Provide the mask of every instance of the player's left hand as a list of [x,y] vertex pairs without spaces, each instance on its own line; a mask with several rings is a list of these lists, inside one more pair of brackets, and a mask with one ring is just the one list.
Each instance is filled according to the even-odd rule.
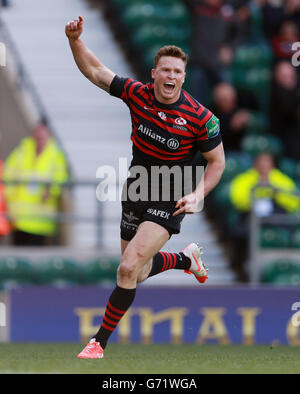
[[78,19],[74,19],[73,21],[68,22],[66,26],[65,27],[65,32],[67,36],[70,40],[77,40],[81,35],[83,31],[83,24],[84,22],[82,17],[80,16],[79,15]]
[[175,208],[179,208],[173,213],[173,217],[181,213],[190,214],[192,214],[198,211],[199,203],[200,202],[195,193],[191,193],[183,197],[179,200],[177,202]]

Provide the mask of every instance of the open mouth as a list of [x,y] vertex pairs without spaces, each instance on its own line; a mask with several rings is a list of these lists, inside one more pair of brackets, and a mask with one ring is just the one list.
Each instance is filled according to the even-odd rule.
[[164,86],[163,84],[165,90],[169,93],[172,93],[174,91],[175,87],[175,83],[171,82],[166,82],[165,84],[164,82]]

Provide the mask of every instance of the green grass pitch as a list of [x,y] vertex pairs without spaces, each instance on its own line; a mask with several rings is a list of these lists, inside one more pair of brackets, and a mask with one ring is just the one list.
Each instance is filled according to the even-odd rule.
[[208,345],[178,345],[158,344],[152,345],[130,344],[125,345],[111,344],[105,349],[105,358],[101,360],[85,360],[77,359],[76,355],[80,352],[83,346],[79,344],[62,343],[48,344],[38,344],[0,344],[0,374],[21,373],[38,374],[36,373],[85,374],[191,374],[216,373],[227,374],[245,373],[252,374],[257,373],[264,374],[271,373],[300,374],[300,347],[277,346],[273,347],[267,346],[230,346]]

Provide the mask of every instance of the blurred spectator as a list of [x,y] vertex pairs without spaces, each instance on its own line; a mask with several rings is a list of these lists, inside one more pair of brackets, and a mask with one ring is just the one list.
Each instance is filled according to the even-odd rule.
[[285,21],[291,21],[295,23],[297,27],[298,31],[300,31],[300,4],[298,0],[269,0],[264,2],[263,11],[264,29],[266,34],[270,40],[279,33],[279,30]]
[[4,7],[11,5],[10,4],[9,0],[1,0],[1,4],[0,5],[2,5]]
[[[276,168],[275,159],[270,153],[265,152],[257,154],[252,168],[243,173],[238,175],[232,180],[230,193],[233,206],[241,212],[250,212],[252,204],[251,194],[254,187],[259,186],[254,193],[255,198],[269,199],[269,204],[262,204],[261,214],[269,214],[275,212],[296,212],[299,208],[299,199],[286,192],[290,192],[296,189],[296,185],[293,180]],[[284,193],[279,191],[273,193],[269,187],[270,186],[278,190],[285,191]]]
[[270,110],[271,132],[275,135],[280,138],[285,148],[285,154],[290,157],[290,153],[288,147],[294,145],[299,146],[298,134],[295,130],[295,126],[297,123],[297,109],[299,101],[298,76],[295,69],[289,61],[281,61],[275,66],[271,94],[271,106]]
[[258,106],[255,98],[248,92],[237,93],[236,89],[231,85],[227,83],[221,83],[215,86],[213,97],[213,106],[212,111],[220,120],[222,131],[222,138],[225,151],[236,151],[240,150],[241,142],[251,118],[251,110],[257,110]]
[[237,12],[237,16],[244,21],[244,24],[247,24],[248,29],[247,34],[247,40],[253,41],[253,40],[257,42],[266,40],[265,34],[263,30],[263,15],[262,8],[264,4],[265,4],[267,0],[246,0],[243,5]]
[[226,72],[226,68],[231,64],[233,57],[233,52],[234,48],[240,40],[243,33],[243,24],[241,19],[235,17],[234,5],[240,2],[217,0],[185,0],[185,2],[191,10],[192,22],[191,61],[190,59],[193,91],[193,95],[204,105],[208,105],[210,94],[210,89],[216,84],[228,80]]
[[3,164],[1,160],[0,161],[0,237],[2,237],[9,234],[10,232],[10,226],[9,222],[6,217],[6,208],[4,192],[4,185],[5,184],[1,183],[2,177],[2,168]]
[[[24,138],[8,157],[4,165],[3,172],[3,179],[6,181],[20,181],[21,183],[9,184],[6,187],[5,194],[9,213],[12,220],[13,230],[13,241],[14,245],[44,245],[47,238],[55,235],[57,229],[56,218],[44,217],[48,215],[55,215],[58,209],[60,195],[62,191],[60,185],[68,179],[67,165],[66,160],[63,154],[52,137],[46,124],[41,124],[34,129],[31,137]],[[46,182],[50,182],[50,184],[38,183],[39,181]],[[28,182],[32,181],[32,183],[23,183],[22,181]]]
[[275,60],[290,60],[295,52],[292,48],[293,43],[300,41],[300,37],[299,32],[297,26],[294,22],[290,21],[285,21],[282,25],[279,31],[279,34],[274,36],[272,39],[272,44]]
[[248,257],[249,239],[249,233],[250,229],[249,224],[250,214],[252,207],[252,192],[256,202],[254,209],[258,216],[267,216],[273,213],[280,213],[284,212],[293,213],[298,211],[300,206],[300,201],[298,196],[291,194],[296,188],[294,181],[286,175],[276,168],[274,157],[268,153],[259,153],[254,161],[253,167],[245,172],[238,175],[231,181],[230,190],[230,197],[232,205],[240,214],[240,220],[233,230],[234,247],[232,249],[233,254],[232,259],[232,266],[238,271],[240,280],[245,279],[246,275],[244,264]]

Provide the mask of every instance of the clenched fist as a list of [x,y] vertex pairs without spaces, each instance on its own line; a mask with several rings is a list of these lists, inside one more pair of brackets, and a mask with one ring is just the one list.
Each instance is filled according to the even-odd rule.
[[79,15],[78,19],[74,19],[73,21],[68,22],[65,28],[65,32],[67,36],[70,40],[75,40],[79,38],[82,33],[83,29],[83,18],[80,16]]

